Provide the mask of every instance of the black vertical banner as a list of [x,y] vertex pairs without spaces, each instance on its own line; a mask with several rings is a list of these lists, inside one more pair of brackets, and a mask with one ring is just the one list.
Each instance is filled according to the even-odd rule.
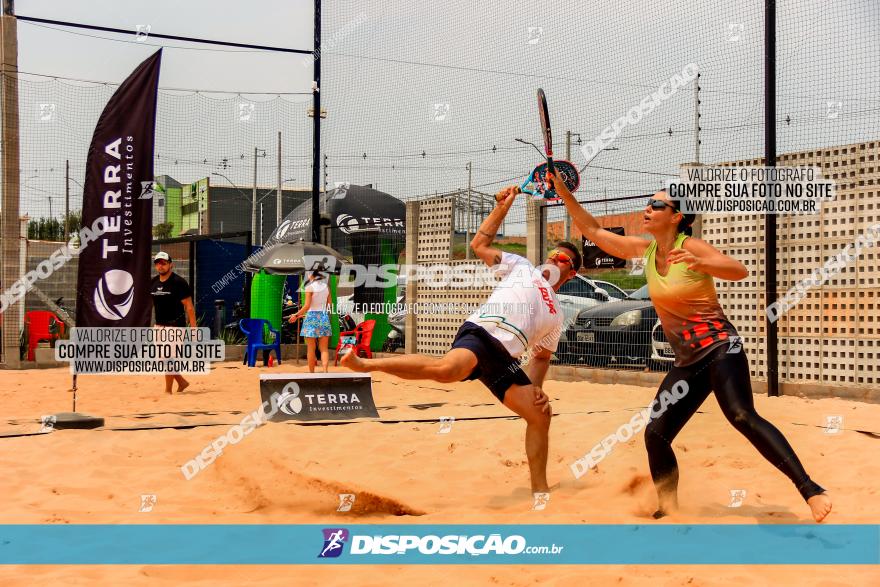
[[[76,325],[81,327],[108,326],[149,326],[152,304],[149,296],[152,211],[152,184],[154,177],[154,147],[157,95],[161,56],[161,49],[138,66],[113,95],[99,118],[87,156],[83,201],[82,220],[85,231],[79,257],[77,285]],[[87,243],[88,231],[97,227],[104,232]]]
[[[627,260],[618,258],[610,255],[603,251],[594,243],[583,236],[583,267],[587,269],[608,268],[622,268],[626,266]],[[610,227],[605,229],[615,234],[625,235],[624,227]]]

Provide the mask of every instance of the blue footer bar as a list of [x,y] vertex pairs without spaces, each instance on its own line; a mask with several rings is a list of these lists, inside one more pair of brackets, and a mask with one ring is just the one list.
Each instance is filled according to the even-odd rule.
[[750,564],[827,564],[880,565],[880,525],[352,525],[0,525],[0,564]]

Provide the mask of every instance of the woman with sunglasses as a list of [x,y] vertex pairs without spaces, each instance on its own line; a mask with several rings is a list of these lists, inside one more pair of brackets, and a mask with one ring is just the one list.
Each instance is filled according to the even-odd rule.
[[[758,415],[754,407],[748,363],[744,352],[730,343],[737,333],[718,303],[713,278],[737,281],[746,278],[749,273],[742,263],[722,253],[704,241],[690,236],[695,215],[683,214],[665,191],[658,192],[649,201],[644,212],[644,228],[655,240],[615,234],[602,228],[594,217],[581,207],[562,182],[554,182],[551,174],[549,179],[562,199],[571,218],[584,235],[608,254],[625,259],[645,257],[649,293],[666,336],[675,353],[674,365],[661,384],[654,405],[668,405],[659,415],[653,414],[644,434],[651,473],[659,499],[659,507],[654,517],[659,518],[677,509],[678,466],[672,446],[672,441],[712,391],[724,416],[771,463],[790,479],[811,508],[814,519],[820,523],[832,509],[831,498],[807,474],[791,446],[778,429]],[[687,393],[673,404],[668,399],[670,391],[680,380],[687,383]],[[668,398],[661,404],[661,392]]]

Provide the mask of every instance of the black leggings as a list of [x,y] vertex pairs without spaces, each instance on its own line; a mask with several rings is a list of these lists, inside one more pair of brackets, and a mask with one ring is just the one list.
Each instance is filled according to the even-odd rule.
[[677,382],[684,380],[687,384],[687,392],[683,398],[672,404],[658,417],[652,419],[646,428],[645,437],[650,469],[660,500],[662,513],[664,502],[675,501],[679,476],[677,463],[672,446],[672,441],[713,390],[722,412],[730,423],[772,464],[785,474],[795,485],[805,500],[825,491],[810,479],[790,445],[778,429],[758,415],[754,407],[748,364],[744,351],[728,353],[728,345],[723,345],[696,364],[685,367],[673,367],[662,383],[656,399],[655,413],[660,411],[660,395],[664,390],[670,391]]

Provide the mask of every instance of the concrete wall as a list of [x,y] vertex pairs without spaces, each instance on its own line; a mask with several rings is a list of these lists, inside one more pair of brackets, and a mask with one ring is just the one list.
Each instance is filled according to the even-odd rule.
[[[78,259],[74,257],[63,266],[46,279],[37,281],[35,285],[53,301],[60,297],[64,298],[63,305],[75,315],[76,285],[78,266]],[[35,241],[29,240],[24,243],[27,256],[26,267],[28,271],[35,269],[39,263],[49,258],[52,253],[65,245],[65,243],[48,241]],[[26,295],[25,302],[26,311],[43,310],[50,310],[40,298],[31,291]]]
[[[812,288],[808,296],[779,320],[779,368],[781,381],[802,384],[808,387],[880,389],[880,246],[863,251],[858,259],[822,286]],[[809,276],[871,226],[880,224],[880,140],[786,154],[778,157],[777,166],[821,166],[824,177],[834,179],[837,186],[836,200],[824,203],[819,215],[779,216],[777,222],[778,296],[782,297],[788,289]],[[715,281],[720,301],[728,316],[744,338],[754,379],[766,379],[765,278],[764,216],[729,215],[703,217],[703,238],[720,250],[742,261],[750,271],[749,278],[739,282]],[[720,165],[763,166],[762,158],[724,163]]]

